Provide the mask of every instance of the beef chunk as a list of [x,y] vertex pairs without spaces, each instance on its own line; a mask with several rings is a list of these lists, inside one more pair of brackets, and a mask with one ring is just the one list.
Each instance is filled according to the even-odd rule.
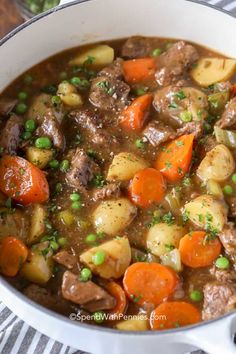
[[102,288],[91,281],[83,282],[79,280],[78,276],[69,271],[66,271],[63,276],[62,285],[62,294],[64,298],[75,303],[92,312],[102,310],[108,310],[114,308],[116,304],[116,300],[106,291]]
[[203,306],[202,315],[203,320],[210,320],[218,317],[224,314],[233,310],[236,306],[236,289],[234,285],[217,282],[212,282],[206,284],[204,288],[204,302]]
[[197,140],[201,138],[204,132],[203,123],[202,121],[193,121],[195,122],[191,122],[185,123],[183,127],[177,130],[177,136],[181,136],[187,134],[192,134],[194,135],[194,139]]
[[145,57],[149,55],[152,49],[152,40],[149,38],[147,38],[139,36],[133,36],[128,39],[123,46],[121,52],[121,56],[124,57],[132,59]]
[[122,80],[123,76],[123,71],[122,67],[123,59],[119,58],[118,58],[108,66],[102,69],[98,74],[98,76],[102,76],[102,77],[106,76],[115,79]]
[[231,100],[226,106],[225,110],[222,115],[221,119],[216,122],[216,125],[223,129],[229,128],[232,129],[236,129],[236,97],[232,99]]
[[236,282],[236,273],[235,269],[220,269],[213,265],[214,266],[210,269],[210,273],[216,278],[216,280],[223,283]]
[[160,115],[160,119],[164,121],[165,124],[169,124],[178,127],[184,126],[186,124],[181,118],[181,113],[187,111],[191,112],[193,120],[194,121],[198,120],[198,116],[196,112],[201,112],[201,118],[202,120],[208,116],[208,102],[207,97],[204,93],[197,89],[190,87],[182,87],[174,85],[171,85],[158,90],[154,93],[153,105],[156,110]]
[[229,212],[228,216],[231,217],[236,217],[236,197],[234,196],[232,197],[227,197],[227,200],[226,200],[229,207]]
[[102,76],[95,78],[92,82],[89,97],[90,101],[94,106],[104,110],[122,110],[128,103],[128,96],[130,91],[130,87],[125,83],[123,81],[108,77],[109,76]]
[[77,257],[74,255],[69,253],[68,251],[63,250],[61,251],[60,251],[53,256],[53,258],[58,264],[62,265],[66,268],[71,270],[72,269],[76,269],[78,260],[77,261]]
[[77,148],[74,152],[71,163],[71,167],[69,171],[68,171],[66,175],[66,179],[68,183],[71,187],[75,188],[83,193],[86,193],[86,190],[88,186],[88,183],[92,181],[93,177],[100,172],[100,169],[98,165],[89,157],[87,155],[82,149]]
[[96,144],[103,146],[112,144],[116,144],[118,143],[116,138],[108,133],[103,127],[102,118],[100,114],[90,109],[87,109],[83,110],[78,110],[71,112],[70,116],[75,119],[76,123],[78,123],[80,127],[85,130],[89,133],[89,140]]
[[146,127],[143,132],[143,134],[154,147],[158,147],[159,145],[175,138],[176,136],[176,132],[170,127],[160,122],[156,121],[151,121]]
[[1,131],[0,136],[0,147],[3,149],[4,153],[11,154],[16,154],[20,141],[20,136],[22,132],[23,128],[23,120],[22,118],[15,115],[12,115],[7,121],[4,127]]
[[53,143],[54,147],[58,149],[62,149],[62,151],[65,147],[65,139],[60,127],[60,125],[58,121],[54,115],[52,110],[49,108],[46,112],[42,119],[41,118],[40,125],[35,133],[40,136],[46,136],[50,138]]
[[225,251],[232,259],[236,259],[236,230],[233,223],[229,222],[229,223],[225,225],[222,231],[219,235],[219,237],[225,249]]
[[110,183],[104,186],[105,187],[95,189],[93,193],[93,200],[96,201],[100,200],[107,199],[114,197],[114,198],[119,197],[121,192],[119,183]]
[[198,60],[199,56],[196,49],[191,45],[187,44],[183,41],[179,41],[172,46],[165,52],[157,58],[157,65],[158,69],[155,75],[157,83],[161,86],[166,86],[174,82],[180,78],[180,77],[188,67]]
[[231,91],[232,87],[233,86],[231,82],[227,81],[225,82],[220,82],[215,84],[214,87],[214,91],[218,92]]
[[10,113],[13,109],[17,103],[17,100],[15,99],[1,99],[0,102],[0,115],[4,116]]

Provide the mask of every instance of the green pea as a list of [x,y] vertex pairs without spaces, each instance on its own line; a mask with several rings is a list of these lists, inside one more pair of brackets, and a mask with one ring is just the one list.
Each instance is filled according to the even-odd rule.
[[60,166],[60,170],[63,172],[67,172],[70,166],[70,164],[68,160],[63,160],[62,162],[61,160]]
[[77,210],[81,208],[81,202],[79,201],[75,201],[71,204],[71,208],[75,210]]
[[83,268],[80,273],[80,280],[85,282],[89,280],[90,278],[91,280],[92,274],[92,273],[90,269],[88,268]]
[[236,184],[236,173],[234,174],[233,174],[231,178],[234,184],[235,182]]
[[144,141],[141,139],[137,139],[135,142],[135,144],[137,148],[142,150],[143,148],[144,150],[145,145]]
[[50,248],[54,250],[54,251],[58,250],[59,246],[57,242],[55,241],[50,241]]
[[21,136],[23,140],[29,140],[32,136],[31,132],[26,131],[23,133],[22,134]]
[[192,121],[192,116],[191,112],[187,111],[184,111],[180,113],[180,117],[183,122],[188,122]]
[[47,137],[40,137],[35,140],[35,147],[39,148],[40,149],[50,149],[52,146],[51,140]]
[[70,80],[71,84],[74,84],[72,85],[76,86],[80,85],[81,81],[82,80],[78,77],[74,77]]
[[142,88],[139,88],[135,90],[135,93],[137,96],[141,96],[145,94],[146,92],[146,90]]
[[190,299],[195,302],[199,302],[202,301],[203,297],[203,296],[202,292],[197,290],[194,290],[190,292]]
[[80,194],[76,193],[72,193],[71,195],[70,193],[70,200],[74,202],[79,201],[81,199]]
[[60,165],[59,161],[55,159],[53,161],[52,159],[49,163],[49,166],[53,169],[58,169]]
[[233,190],[232,186],[228,185],[225,185],[223,189],[224,193],[227,195],[232,195],[233,194]]
[[103,250],[99,250],[101,251],[97,251],[92,257],[92,260],[94,264],[95,265],[99,265],[103,264],[105,260],[106,254]]
[[95,234],[88,234],[86,238],[86,242],[89,243],[94,243],[96,241],[97,237]]
[[20,115],[22,115],[27,112],[28,106],[24,103],[18,103],[15,108],[15,112]]
[[22,91],[18,93],[18,99],[22,101],[26,100],[28,98],[28,94],[26,92]]
[[53,96],[52,96],[51,100],[52,104],[56,106],[60,104],[61,103],[61,99],[60,96],[55,96],[57,95]]
[[24,79],[24,83],[27,84],[28,84],[32,83],[33,79],[34,78],[30,75],[29,74],[25,75]]
[[65,247],[68,243],[66,238],[64,237],[60,237],[57,242],[58,242],[59,246],[61,247]]
[[29,132],[33,132],[35,131],[37,126],[35,121],[32,119],[28,119],[30,120],[26,120],[25,125],[24,123],[25,130]]
[[229,260],[225,257],[220,257],[216,260],[215,264],[217,268],[222,269],[228,269],[230,265]]
[[103,311],[98,311],[93,314],[93,318],[96,323],[100,324],[104,322],[104,317],[105,315]]
[[159,48],[157,48],[153,50],[152,55],[153,56],[155,57],[160,55],[162,52],[163,51]]

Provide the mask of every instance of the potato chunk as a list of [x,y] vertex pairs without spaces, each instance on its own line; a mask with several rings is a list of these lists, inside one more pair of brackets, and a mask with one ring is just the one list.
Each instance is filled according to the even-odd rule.
[[[131,250],[129,242],[127,238],[118,238],[104,243],[96,247],[94,247],[85,252],[80,255],[80,261],[90,268],[93,273],[97,274],[103,278],[107,279],[112,278],[118,278],[122,276],[129,265],[131,261]],[[101,250],[105,255],[105,259],[103,263],[99,265],[94,264],[94,255]]]
[[191,72],[192,77],[200,86],[207,87],[210,85],[223,81],[229,80],[231,76],[235,73],[236,67],[236,59],[214,58],[202,58],[198,61],[197,65]]
[[47,216],[47,212],[45,207],[42,205],[38,204],[34,204],[32,207],[32,212],[30,222],[30,226],[28,239],[28,243],[31,244],[35,243],[35,242],[39,241],[40,236],[45,232],[45,220]]
[[159,223],[150,228],[148,232],[146,241],[147,247],[150,252],[156,256],[160,256],[165,254],[170,250],[173,248],[178,248],[179,242],[181,238],[182,237],[186,234],[186,230],[181,226],[175,225],[169,225],[165,223]]
[[39,284],[43,284],[48,282],[52,275],[52,268],[53,262],[51,258],[46,258],[42,255],[39,253],[34,253],[32,252],[29,256],[27,260],[23,265],[20,272],[21,276],[22,276],[31,282]]
[[121,152],[113,158],[113,160],[109,168],[107,176],[107,180],[113,180],[126,181],[132,179],[137,172],[147,167],[148,167],[148,163],[144,160],[142,158],[138,157],[131,153],[125,152]]
[[168,266],[175,270],[177,272],[179,272],[183,270],[180,253],[178,249],[177,250],[176,248],[171,251],[167,253],[160,256],[161,260],[161,264]]
[[190,202],[186,204],[184,208],[185,212],[190,220],[195,224],[201,228],[205,229],[211,227],[209,228],[215,229],[219,231],[222,231],[224,225],[227,219],[227,208],[223,201],[217,200],[212,196],[208,195],[203,195],[196,198]]
[[228,148],[224,144],[220,144],[208,152],[205,157],[201,162],[197,170],[197,175],[204,181],[211,179],[219,182],[227,180],[230,175],[234,172],[235,166],[235,162],[232,154]]
[[82,97],[78,94],[76,89],[73,85],[68,82],[63,82],[59,84],[57,94],[61,99],[62,102],[67,105],[73,107],[78,107],[82,105],[83,103]]
[[111,47],[107,45],[98,45],[96,46],[91,48],[87,50],[82,53],[80,53],[69,62],[69,65],[83,65],[85,61],[89,58],[92,58],[90,66],[104,66],[109,64],[113,62],[114,58],[114,49]]
[[137,315],[130,319],[122,321],[116,324],[116,328],[120,330],[129,331],[145,331],[149,329],[147,317],[148,316],[143,313],[141,313]]
[[28,161],[32,163],[36,166],[41,169],[45,168],[52,159],[55,151],[46,149],[41,149],[34,147],[28,147],[26,150],[26,157]]
[[105,201],[101,202],[94,212],[93,216],[94,224],[98,232],[103,232],[109,235],[117,235],[129,225],[132,221],[136,215],[137,209],[127,198],[118,198],[120,199]]

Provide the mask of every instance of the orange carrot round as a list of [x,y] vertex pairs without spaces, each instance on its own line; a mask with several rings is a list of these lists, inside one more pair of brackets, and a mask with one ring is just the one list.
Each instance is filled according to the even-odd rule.
[[156,70],[156,63],[154,58],[152,58],[146,57],[148,58],[143,58],[124,61],[123,64],[123,71],[124,77],[126,82],[130,83],[134,83],[146,81],[153,78]]
[[138,131],[141,130],[149,113],[150,108],[152,100],[152,95],[150,94],[145,94],[135,99],[123,112],[121,116],[121,124],[125,129],[134,130]]
[[115,282],[111,281],[113,282],[109,282],[106,286],[107,291],[116,299],[116,306],[111,310],[109,312],[110,315],[117,315],[122,314],[125,312],[127,305],[127,301],[125,293],[121,286]]
[[199,310],[193,305],[186,302],[164,302],[157,307],[151,314],[150,319],[150,323],[151,329],[156,330],[162,330],[191,325],[192,325],[201,321],[201,315]]
[[192,268],[197,268],[210,266],[215,259],[220,255],[221,251],[221,244],[218,238],[212,239],[208,239],[206,232],[202,231],[195,231],[189,233],[183,237],[180,241],[179,248],[180,253],[183,264]]
[[166,298],[173,293],[177,285],[178,281],[178,277],[176,273],[170,268],[157,263],[151,263],[139,262],[135,263],[128,267],[124,275],[123,282],[124,288],[130,299],[132,299],[136,304],[142,305],[145,303],[149,303],[156,306],[162,302]]
[[32,203],[42,203],[47,201],[49,197],[49,188],[47,180],[43,172],[38,168],[23,158],[17,156],[13,156],[5,155],[0,161],[0,189],[3,193],[24,205]]
[[190,135],[185,135],[173,141],[163,148],[163,149],[158,156],[155,164],[155,168],[163,173],[163,174],[169,182],[177,182],[181,180],[188,171],[191,163],[193,146],[194,134],[188,134]]
[[164,196],[166,188],[165,182],[163,177],[161,173],[153,168],[146,168],[136,173],[132,180],[130,184],[129,191],[130,196],[133,202],[137,205],[143,207],[147,207],[154,202],[160,203]]
[[26,261],[28,254],[28,250],[27,248],[22,241],[16,238],[11,236],[3,237],[0,241],[0,271],[3,275],[11,277],[13,277],[17,274],[20,269],[21,265]]

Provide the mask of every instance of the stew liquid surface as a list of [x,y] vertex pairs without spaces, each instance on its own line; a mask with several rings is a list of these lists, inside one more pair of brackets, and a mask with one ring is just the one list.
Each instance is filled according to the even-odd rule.
[[75,48],[52,57],[29,70],[9,86],[0,96],[0,271],[16,288],[38,303],[64,315],[77,314],[77,320],[124,330],[160,330],[184,326],[215,318],[236,309],[236,230],[235,226],[236,206],[236,60],[228,58],[195,44],[170,39],[137,37]]

